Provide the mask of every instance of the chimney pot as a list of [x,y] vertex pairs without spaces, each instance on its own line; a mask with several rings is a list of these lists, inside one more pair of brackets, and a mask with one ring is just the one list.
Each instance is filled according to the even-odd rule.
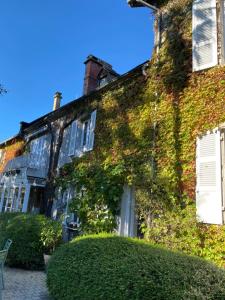
[[62,96],[62,93],[58,92],[56,92],[54,96],[54,98],[53,111],[54,111],[60,108]]

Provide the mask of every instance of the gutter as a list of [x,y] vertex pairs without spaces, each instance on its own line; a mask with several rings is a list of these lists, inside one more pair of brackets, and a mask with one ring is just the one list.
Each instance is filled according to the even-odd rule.
[[[143,5],[144,6],[149,8],[157,12],[160,10],[157,8],[157,7],[150,4],[143,0],[135,0],[135,2],[137,2]],[[128,4],[132,1],[128,0]]]

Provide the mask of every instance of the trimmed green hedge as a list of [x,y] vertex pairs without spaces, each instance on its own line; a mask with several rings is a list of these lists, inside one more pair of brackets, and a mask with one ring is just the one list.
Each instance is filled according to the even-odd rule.
[[48,265],[47,276],[47,282],[50,293],[55,300],[92,299],[147,299],[170,299],[174,300],[187,299],[225,299],[225,271],[201,259],[170,251],[154,246],[142,241],[105,234],[77,238],[71,242],[59,248],[54,254]]
[[62,239],[62,230],[60,224],[41,215],[35,215],[19,213],[2,213],[0,216],[0,245],[3,246],[6,239],[10,238],[13,242],[7,257],[7,265],[14,267],[19,267],[27,269],[44,269],[44,262],[43,253],[51,253],[57,245],[59,245]]

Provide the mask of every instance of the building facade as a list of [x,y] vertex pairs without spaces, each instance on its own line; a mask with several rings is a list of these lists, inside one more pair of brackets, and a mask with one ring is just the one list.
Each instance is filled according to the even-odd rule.
[[[95,128],[98,121],[98,114],[97,109],[92,109],[92,103],[95,97],[111,88],[115,89],[118,80],[125,80],[130,77],[133,71],[122,76],[120,76],[113,70],[111,65],[91,55],[85,61],[86,69],[84,83],[84,95],[79,99],[77,99],[60,108],[61,97],[61,93],[57,92],[54,97],[53,111],[46,115],[30,123],[21,122],[20,132],[17,136],[6,141],[1,144],[1,155],[0,160],[1,166],[0,189],[1,193],[0,212],[20,212],[41,213],[56,219],[62,219],[65,223],[65,217],[71,216],[69,212],[69,202],[73,197],[74,191],[74,187],[69,187],[62,192],[55,188],[52,183],[60,174],[60,170],[67,164],[72,163],[73,159],[81,157],[95,150]],[[121,220],[118,224],[118,231],[123,235],[127,235],[131,236],[135,235],[135,220],[133,199],[133,195],[128,187],[124,187],[124,194],[121,200],[121,207],[122,215],[117,217]],[[140,67],[133,73],[139,73],[142,67]]]
[[86,67],[83,96],[60,108],[61,93],[56,93],[54,101],[54,111],[30,123],[22,122],[19,135],[0,144],[1,192],[0,211],[17,211],[43,213],[57,219],[69,213],[68,206],[76,190],[70,186],[61,191],[52,185],[56,177],[65,176],[60,172],[64,167],[87,157],[86,165],[91,167],[97,163],[105,168],[111,164],[124,169],[123,192],[118,210],[117,229],[121,235],[132,236],[136,235],[136,214],[144,226],[150,227],[152,218],[162,215],[164,210],[178,204],[182,206],[187,198],[195,203],[198,220],[205,223],[223,225],[225,220],[224,207],[224,124],[225,120],[224,109],[224,84],[225,80],[224,57],[224,0],[175,0],[147,1],[129,0],[131,7],[142,7],[146,6],[155,11],[155,50],[150,61],[141,65],[120,77],[109,64],[93,56],[89,56],[85,63]]

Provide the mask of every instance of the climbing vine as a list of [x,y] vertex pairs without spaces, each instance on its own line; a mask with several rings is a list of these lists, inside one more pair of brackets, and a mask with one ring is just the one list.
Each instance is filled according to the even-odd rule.
[[12,159],[17,156],[21,155],[24,149],[24,142],[20,140],[18,140],[12,139],[7,145],[0,147],[0,151],[2,151],[1,159],[0,164],[0,172],[2,172],[8,161]]
[[[192,14],[191,10],[192,0],[160,1],[162,13],[162,41],[159,54],[154,54],[152,59],[149,63],[148,79],[144,78],[140,71],[135,72],[127,79],[92,100],[89,104],[89,109],[97,109],[97,119],[94,151],[88,153],[81,159],[75,159],[71,165],[65,167],[60,182],[61,186],[72,182],[78,189],[78,193],[71,205],[71,210],[79,210],[86,231],[112,231],[115,225],[124,184],[135,186],[136,192],[137,212],[140,219],[141,229],[146,238],[154,242],[163,244],[170,248],[184,251],[214,260],[220,265],[225,265],[224,256],[220,253],[224,236],[224,227],[200,226],[196,221],[194,204],[195,194],[195,145],[197,136],[207,130],[217,126],[225,121],[224,107],[225,101],[225,67],[219,67],[196,73],[192,73],[192,38],[191,34]],[[211,252],[207,250],[214,236],[216,237],[216,245]],[[187,226],[192,228],[187,234]],[[83,195],[80,191],[85,187]],[[176,230],[178,223],[182,225]]]

